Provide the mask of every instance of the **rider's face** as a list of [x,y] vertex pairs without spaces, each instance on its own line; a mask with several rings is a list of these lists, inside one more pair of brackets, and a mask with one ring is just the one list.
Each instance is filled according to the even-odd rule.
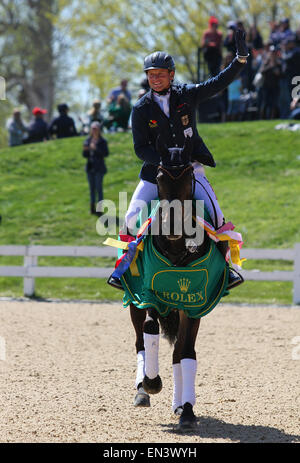
[[170,87],[170,85],[173,80],[174,76],[174,71],[170,71],[166,69],[152,69],[148,71],[147,72],[147,76],[149,84],[150,87],[155,91],[159,92],[166,89]]

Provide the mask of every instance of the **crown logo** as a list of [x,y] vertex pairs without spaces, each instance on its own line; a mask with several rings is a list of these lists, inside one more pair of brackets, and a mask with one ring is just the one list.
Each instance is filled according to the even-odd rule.
[[191,283],[191,281],[185,278],[181,278],[178,282],[181,292],[185,293],[187,292],[189,287]]

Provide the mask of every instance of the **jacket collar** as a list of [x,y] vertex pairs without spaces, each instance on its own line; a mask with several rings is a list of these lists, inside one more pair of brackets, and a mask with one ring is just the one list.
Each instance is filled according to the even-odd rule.
[[[177,100],[178,102],[178,96],[175,88],[174,85],[171,85],[170,90],[170,98],[169,102],[170,106],[170,117],[171,117],[175,114],[176,110]],[[153,97],[153,91],[151,88],[145,96],[146,100],[147,98],[148,103],[156,104],[156,103]]]

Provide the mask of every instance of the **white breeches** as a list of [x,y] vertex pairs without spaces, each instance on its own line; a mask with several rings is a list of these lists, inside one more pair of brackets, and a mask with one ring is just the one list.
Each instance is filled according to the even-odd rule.
[[[213,189],[205,176],[204,169],[202,165],[198,163],[194,163],[194,172],[196,180],[194,198],[199,200],[203,200],[213,222],[217,228],[222,226],[224,217]],[[132,196],[125,218],[125,223],[129,229],[134,229],[137,216],[141,209],[144,207],[145,203],[149,203],[151,200],[155,200],[158,196],[158,190],[157,185],[145,180],[141,180]]]

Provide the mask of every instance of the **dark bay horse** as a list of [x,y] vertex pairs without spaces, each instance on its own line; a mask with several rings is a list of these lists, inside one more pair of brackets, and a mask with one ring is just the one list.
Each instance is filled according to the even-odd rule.
[[[131,318],[136,334],[136,349],[137,353],[145,352],[144,359],[140,358],[140,381],[137,385],[138,392],[135,398],[135,406],[150,406],[149,394],[155,394],[161,391],[162,382],[158,372],[158,349],[160,328],[174,348],[173,353],[173,375],[174,383],[172,407],[175,414],[180,415],[179,422],[179,429],[183,430],[192,428],[196,426],[196,417],[193,410],[195,402],[195,380],[197,364],[195,348],[195,344],[200,324],[201,312],[177,309],[171,307],[167,316],[163,316],[157,306],[149,307],[145,310],[131,302],[130,307]],[[210,253],[212,243],[205,231],[201,242],[187,246],[187,238],[184,225],[186,220],[185,207],[185,201],[192,200],[195,181],[192,164],[190,160],[191,144],[188,137],[184,148],[167,148],[159,140],[158,149],[161,155],[161,162],[158,168],[157,180],[159,200],[169,203],[176,199],[182,204],[182,209],[177,216],[160,208],[158,211],[159,233],[152,236],[153,247],[160,255],[165,257],[170,266],[169,271],[184,268],[203,257]],[[180,298],[186,298],[189,282],[185,275],[182,279],[179,272],[178,283],[181,289]],[[162,234],[162,225],[169,221],[170,229],[168,234]],[[224,282],[229,277],[223,257],[224,265]],[[175,226],[180,221],[182,233],[175,232]],[[215,285],[217,291],[220,286],[218,280]]]

